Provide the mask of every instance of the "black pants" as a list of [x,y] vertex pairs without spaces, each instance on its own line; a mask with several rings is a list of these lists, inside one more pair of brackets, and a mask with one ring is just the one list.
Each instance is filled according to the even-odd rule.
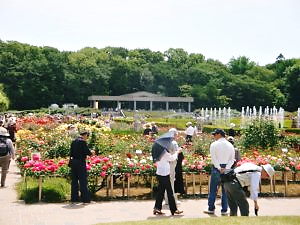
[[171,213],[175,212],[177,209],[174,196],[173,193],[172,186],[171,188],[170,175],[164,176],[157,175],[158,183],[158,192],[157,194],[154,208],[160,210],[162,209],[162,202],[164,197],[165,189],[167,192],[169,206]]
[[[71,169],[72,180],[71,185],[71,201],[73,202],[77,202],[80,200],[86,203],[90,202],[90,195],[89,191],[87,187],[87,176],[86,165],[85,161],[74,159],[73,158]],[[79,199],[79,188],[81,195],[81,199]]]
[[239,207],[241,215],[242,216],[249,216],[249,204],[246,198],[246,196],[241,186],[238,181],[234,180],[233,181],[224,183],[224,189],[225,189],[228,200],[228,204],[230,209],[230,216],[237,216],[237,210]]
[[186,143],[192,142],[192,137],[194,137],[190,135],[186,135],[186,139],[185,137]]

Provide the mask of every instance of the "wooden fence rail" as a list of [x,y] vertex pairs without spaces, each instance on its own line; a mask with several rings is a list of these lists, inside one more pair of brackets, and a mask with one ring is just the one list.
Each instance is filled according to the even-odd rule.
[[[190,194],[194,195],[198,194],[202,195],[204,187],[207,187],[207,193],[209,193],[210,177],[209,173],[203,172],[198,173],[183,173],[185,190],[186,190],[186,194]],[[122,190],[122,196],[129,198],[131,197],[131,193],[132,183],[134,180],[134,178],[137,178],[137,186],[140,187],[140,177],[145,175],[135,175],[127,176],[124,174],[113,174],[107,176],[105,189],[106,191],[106,196],[113,198],[114,196],[114,180],[117,176],[122,178],[121,186]],[[288,188],[289,182],[293,181],[297,181],[297,173],[289,174],[289,172],[281,171],[276,171],[274,176],[269,180],[270,192],[271,194],[275,194],[277,189],[278,183],[276,177],[280,175],[282,181],[284,185],[284,191],[283,195],[288,197]],[[43,176],[37,177],[38,187],[38,198],[40,202],[42,198],[42,190],[43,180],[47,177]],[[155,185],[156,181],[156,177],[151,174],[147,175],[150,180],[150,189],[151,197],[153,197],[153,189]],[[23,179],[24,184],[27,189],[27,177],[25,172]],[[288,175],[292,175],[292,180],[288,180]],[[196,188],[196,182],[199,186],[199,189]],[[260,193],[261,191],[261,181],[260,183]],[[188,191],[191,186],[192,190]],[[127,186],[125,185],[127,181]]]

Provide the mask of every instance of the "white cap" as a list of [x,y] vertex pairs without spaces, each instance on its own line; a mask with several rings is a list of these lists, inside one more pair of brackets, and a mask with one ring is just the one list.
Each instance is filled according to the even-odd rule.
[[175,128],[171,128],[170,127],[169,132],[174,132],[174,135],[177,135],[178,133],[177,129]]
[[10,136],[6,128],[2,127],[0,127],[0,136],[6,136],[6,137]]
[[234,137],[230,136],[228,136],[227,139],[228,140],[234,141]]
[[266,171],[269,176],[270,177],[271,177],[275,174],[275,170],[274,169],[270,164],[265,164],[267,165],[262,165],[262,168]]
[[186,126],[192,125],[192,122],[188,122],[187,121]]

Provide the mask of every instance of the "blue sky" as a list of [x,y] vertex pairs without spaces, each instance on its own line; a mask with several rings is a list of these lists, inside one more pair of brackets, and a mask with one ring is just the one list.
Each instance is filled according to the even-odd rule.
[[148,48],[154,51],[164,51],[170,48],[182,48],[190,53],[202,53],[207,58],[213,58],[227,64],[231,57],[246,56],[260,65],[274,62],[277,56],[281,53],[287,58],[300,58],[300,0],[294,0],[162,0],[0,0],[0,37],[1,41],[13,40],[39,46],[51,46],[63,50],[77,51],[84,47],[92,47],[103,48],[107,46],[124,47],[129,49],[142,48]]

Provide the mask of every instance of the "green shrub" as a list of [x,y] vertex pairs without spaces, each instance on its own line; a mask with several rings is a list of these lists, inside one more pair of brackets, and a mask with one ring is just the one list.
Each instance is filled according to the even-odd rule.
[[[206,133],[210,133],[214,131],[217,128],[223,129],[227,135],[228,133],[230,128],[226,127],[218,127],[214,125],[204,125],[202,131]],[[239,128],[234,128],[235,133],[236,135],[240,135],[241,133],[241,129]]]
[[[68,196],[70,196],[70,185],[68,181],[66,179],[62,178],[46,178],[43,180],[42,187],[42,201],[45,202],[63,202],[67,200]],[[20,182],[17,186],[17,188],[19,199],[24,200],[26,204],[27,203],[33,203],[38,202],[38,180],[36,179],[31,178],[27,178],[27,180],[25,184],[24,181]]]
[[300,136],[285,136],[284,139],[284,143],[288,146],[293,148],[296,147],[300,146]]
[[279,130],[272,121],[268,120],[253,120],[242,132],[242,134],[243,144],[245,148],[253,148],[258,147],[263,149],[268,148],[272,148],[276,146],[279,142]]
[[285,132],[293,133],[300,134],[300,128],[287,128],[289,129],[285,129]]

